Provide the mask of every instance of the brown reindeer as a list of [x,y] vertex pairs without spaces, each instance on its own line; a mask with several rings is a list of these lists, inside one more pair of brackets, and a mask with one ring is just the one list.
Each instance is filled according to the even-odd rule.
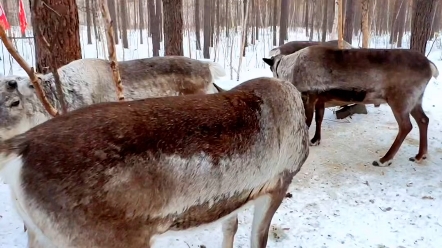
[[28,228],[29,247],[147,248],[153,245],[155,236],[198,227],[218,221],[223,221],[223,248],[232,248],[238,224],[237,213],[251,204],[255,205],[251,236],[251,248],[266,248],[271,219],[284,198],[289,185],[307,158],[309,153],[308,134],[300,92],[289,82],[273,78],[257,78],[245,82],[231,90],[215,94],[190,95],[152,98],[125,102],[107,102],[86,106],[49,120],[21,134],[0,143],[2,176],[10,187],[16,208]]
[[321,137],[320,131],[326,102],[336,100],[350,103],[377,104],[387,103],[391,108],[399,126],[399,133],[387,153],[377,161],[372,162],[376,166],[389,166],[408,133],[412,130],[412,126],[409,115],[415,119],[419,128],[420,137],[419,152],[409,160],[419,162],[427,157],[427,132],[429,119],[425,114],[422,108],[422,101],[425,89],[430,79],[439,75],[436,65],[429,60],[423,55],[415,51],[403,49],[348,49],[344,50],[323,46],[311,46],[290,55],[278,55],[264,61],[271,66],[274,76],[285,80],[289,80],[302,92],[308,127],[312,123],[314,108],[316,112],[316,132],[310,144],[319,144]]
[[[288,55],[296,52],[304,48],[315,45],[322,45],[334,47],[338,47],[338,40],[331,40],[326,42],[312,41],[291,41],[270,50],[269,55],[270,56],[275,56],[280,54],[283,55]],[[344,49],[352,49],[353,47],[348,42],[344,41],[343,40]]]

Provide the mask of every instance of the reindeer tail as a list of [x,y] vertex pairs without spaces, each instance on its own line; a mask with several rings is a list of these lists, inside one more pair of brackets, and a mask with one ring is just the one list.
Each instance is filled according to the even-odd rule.
[[207,63],[209,67],[209,69],[211,73],[213,81],[222,77],[226,76],[226,73],[223,67],[218,63],[210,61],[201,61]]
[[429,60],[432,73],[432,75],[436,80],[439,75],[439,72],[437,67],[433,62]]

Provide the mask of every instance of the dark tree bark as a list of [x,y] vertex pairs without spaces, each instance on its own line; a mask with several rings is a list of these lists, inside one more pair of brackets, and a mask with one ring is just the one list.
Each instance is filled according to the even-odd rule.
[[324,42],[326,41],[327,30],[328,10],[328,0],[323,0],[322,2],[323,6],[323,10],[322,15],[323,13],[322,20],[322,34],[321,41]]
[[201,29],[200,22],[200,0],[195,0],[195,11],[194,16],[195,26],[196,44],[196,48],[197,50],[201,50],[201,46],[200,29]]
[[276,40],[277,40],[276,36],[277,30],[276,31],[277,23],[277,7],[278,5],[276,0],[274,1],[273,2],[273,20],[272,24],[273,24],[272,28],[273,34],[272,32],[273,38],[273,46],[276,46],[277,44]]
[[144,1],[140,0],[139,1],[138,9],[139,13],[139,22],[140,40],[140,44],[143,44],[143,34],[145,22],[144,19]]
[[427,42],[430,36],[432,19],[433,15],[432,16],[432,11],[436,5],[436,0],[414,0],[413,10],[413,14],[411,28],[410,49],[415,50],[425,55],[425,53]]
[[149,19],[150,31],[152,35],[152,42],[153,56],[159,56],[160,44],[160,40],[159,19],[158,15],[161,13],[156,13],[156,11],[155,4],[156,4],[155,0],[148,0],[148,10],[149,14],[148,15]]
[[309,4],[310,0],[305,0],[304,11],[304,25],[306,32],[306,36],[309,36],[309,31],[308,33],[309,29]]
[[160,42],[163,41],[163,24],[162,1],[160,0],[156,0],[156,5],[155,3],[156,11],[155,9],[156,13],[157,21],[158,25],[159,35]]
[[85,0],[86,4],[86,14],[87,32],[87,44],[92,44],[92,18],[91,14],[92,14],[90,3],[90,0]]
[[127,4],[126,6],[127,1],[125,0],[121,0],[119,1],[120,7],[121,25],[121,34],[122,38],[123,48],[129,48],[128,43],[128,38],[127,31],[128,27],[127,12]]
[[226,37],[229,37],[230,25],[229,20],[230,22],[230,11],[229,6],[230,8],[229,4],[230,0],[226,0],[225,15],[225,27]]
[[280,15],[280,24],[279,41],[279,45],[283,45],[284,44],[284,40],[287,35],[287,31],[288,13],[288,0],[281,0]]
[[183,0],[163,0],[164,36],[165,56],[169,56],[173,55],[178,56],[184,56],[183,47],[183,25],[182,12]]
[[210,17],[211,13],[210,12],[211,8],[211,4],[212,0],[204,0],[204,7],[203,16],[204,24],[203,37],[204,41],[203,48],[203,57],[207,59],[210,59],[210,48],[209,50],[210,42]]
[[[45,5],[35,6],[33,0],[30,4],[31,10],[31,18],[34,34],[36,54],[36,71],[42,73],[48,73],[49,66],[53,65],[58,68],[71,62],[82,58],[80,41],[79,28],[78,8],[75,0],[46,0]],[[51,46],[50,51],[46,47],[43,36]]]
[[344,31],[343,39],[349,43],[351,44],[352,42],[353,34],[354,14],[355,14],[356,0],[346,0],[345,18]]

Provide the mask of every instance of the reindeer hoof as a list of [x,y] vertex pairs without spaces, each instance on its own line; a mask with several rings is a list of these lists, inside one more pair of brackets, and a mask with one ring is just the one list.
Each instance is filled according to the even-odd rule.
[[309,141],[309,145],[312,146],[319,146],[320,142],[321,141],[317,140],[315,141]]
[[378,167],[387,167],[391,165],[392,163],[391,159],[390,161],[383,162],[385,163],[380,162],[380,160],[375,160],[377,161],[373,161],[372,165]]
[[409,160],[410,161],[417,163],[420,163],[421,161],[426,159],[427,157],[426,155],[422,156],[415,155],[417,156],[413,157],[410,157]]

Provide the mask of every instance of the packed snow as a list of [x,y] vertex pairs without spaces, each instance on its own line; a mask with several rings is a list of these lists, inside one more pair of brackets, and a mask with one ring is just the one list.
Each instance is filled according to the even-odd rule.
[[[371,162],[384,154],[389,148],[397,133],[397,124],[388,105],[382,105],[378,109],[368,105],[368,115],[356,115],[340,121],[335,118],[331,109],[327,109],[323,125],[323,136],[320,146],[310,148],[310,155],[299,174],[295,177],[289,191],[293,197],[285,199],[273,218],[267,247],[294,247],[313,248],[356,247],[361,248],[376,247],[400,248],[398,247],[437,248],[442,246],[442,85],[436,80],[432,79],[427,88],[424,100],[424,109],[430,120],[428,133],[429,141],[429,156],[423,163],[417,164],[407,160],[418,152],[418,128],[413,119],[414,130],[408,135],[391,166],[386,168],[372,166]],[[268,51],[272,48],[270,31],[264,29],[259,41],[247,48],[247,56],[243,58],[239,80],[236,81],[238,62],[240,36],[235,36],[235,41],[221,37],[217,49],[212,49],[212,59],[216,56],[216,60],[225,67],[228,76],[217,82],[222,87],[228,89],[246,80],[261,76],[272,76],[268,67],[264,65],[261,58],[268,56]],[[0,248],[26,247],[27,237],[23,229],[23,223],[13,208],[7,185],[0,183]],[[221,225],[214,225],[209,227],[185,232],[176,236],[160,238],[154,247],[174,247],[178,248],[197,247],[220,248],[222,238]],[[133,31],[129,49],[122,49],[121,45],[117,46],[119,60],[146,57],[151,57],[151,44],[139,45],[138,31]],[[239,228],[235,238],[235,247],[250,247],[250,235],[253,206],[239,215]],[[83,57],[107,58],[103,43],[87,45],[82,34]],[[429,57],[442,72],[441,43],[439,39],[432,47],[433,41],[428,42]],[[10,59],[6,49],[2,47],[4,65],[0,72],[25,75],[15,62]],[[27,40],[17,40],[16,47],[29,63],[34,63],[33,49]],[[190,56],[189,48],[192,52],[191,57],[201,59],[202,51],[195,51],[195,37],[184,38],[185,56]],[[372,37],[371,47],[390,47],[387,37]],[[302,30],[292,31],[289,40],[306,40]],[[233,51],[234,57],[230,58],[230,47],[235,44]],[[355,37],[353,45],[358,46],[360,40]],[[314,123],[310,129],[310,134],[314,134]]]

